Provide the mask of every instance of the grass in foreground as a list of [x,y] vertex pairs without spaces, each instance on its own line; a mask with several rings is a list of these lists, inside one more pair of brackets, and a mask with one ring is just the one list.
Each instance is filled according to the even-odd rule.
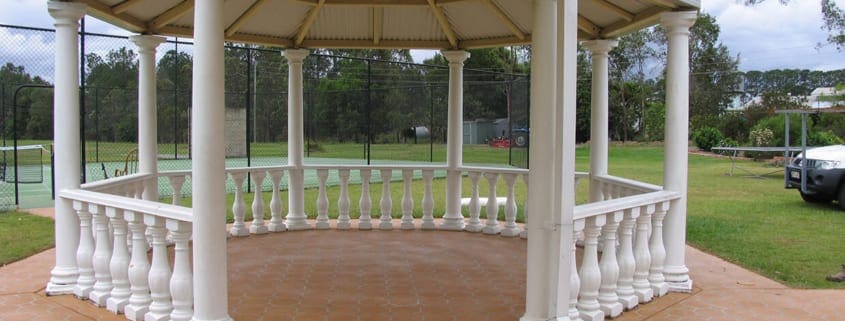
[[51,219],[19,212],[2,212],[0,215],[0,245],[0,266],[8,264],[24,258],[48,248],[54,246],[54,223]]

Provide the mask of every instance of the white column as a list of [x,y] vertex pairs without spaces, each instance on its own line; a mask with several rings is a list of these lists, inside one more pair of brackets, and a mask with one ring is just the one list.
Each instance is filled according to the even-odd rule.
[[228,300],[226,224],[225,156],[223,131],[224,123],[224,46],[223,0],[196,1],[194,9],[194,49],[192,127],[192,155],[202,155],[202,161],[194,162],[192,172],[193,222],[194,310],[194,320],[231,320],[228,314]]
[[[55,39],[54,86],[54,118],[63,120],[54,122],[55,180],[55,191],[78,188],[80,184],[80,148],[79,99],[78,95],[79,81],[78,21],[86,13],[86,4],[51,1],[48,4],[48,12],[55,20],[54,25],[56,29]],[[79,221],[71,201],[58,198],[55,203],[55,265],[51,272],[51,277],[46,289],[47,295],[52,295],[72,293],[78,274],[76,255],[79,236]]]
[[157,172],[157,118],[156,77],[156,66],[155,59],[157,46],[167,39],[163,37],[146,35],[136,35],[129,38],[139,49],[139,71],[138,94],[138,167],[139,173],[154,174],[153,178],[146,181],[143,196],[144,200],[158,201],[158,179],[154,177]]
[[460,168],[462,163],[463,119],[463,62],[471,56],[467,51],[441,51],[442,54],[449,62],[448,124],[447,129],[447,168],[446,205],[442,223],[438,228],[446,230],[463,230],[465,226],[464,220],[461,210],[461,185],[462,177]]
[[555,160],[555,90],[556,74],[554,69],[556,53],[555,39],[556,35],[555,25],[557,12],[555,0],[534,0],[533,5],[533,22],[531,71],[530,116],[531,131],[530,136],[531,146],[529,150],[530,168],[528,187],[529,192],[525,206],[531,210],[531,215],[526,215],[527,251],[526,300],[526,310],[520,321],[533,321],[548,320],[550,316],[550,288],[556,284],[547,279],[549,270],[548,244],[551,225],[549,214],[554,209],[555,189],[553,175],[554,163],[548,160]]
[[302,70],[303,60],[309,55],[309,51],[304,49],[289,49],[284,51],[283,55],[287,59],[289,68],[288,89],[288,164],[293,167],[289,172],[288,178],[289,182],[289,212],[286,216],[286,224],[289,230],[296,230],[311,229],[310,224],[306,222],[306,216],[304,210],[304,174],[303,170],[304,148],[303,93],[303,75]]
[[576,115],[577,103],[576,99],[578,40],[578,0],[558,0],[557,15],[557,28],[556,87],[555,104],[558,112],[555,116],[555,156],[553,182],[555,188],[554,201],[551,220],[556,225],[549,248],[548,257],[557,259],[552,261],[553,269],[549,271],[549,280],[557,286],[550,291],[551,299],[550,313],[558,321],[569,320],[569,297],[571,290],[571,262],[570,247],[573,241],[573,216],[575,204],[575,155]]
[[697,17],[697,12],[681,12],[663,13],[660,18],[668,37],[668,56],[667,60],[665,138],[664,181],[664,189],[680,193],[682,197],[672,205],[665,219],[664,235],[666,251],[664,274],[671,291],[688,292],[693,288],[685,262],[686,212],[688,168],[689,76],[689,29],[694,23]]
[[[608,173],[608,140],[609,116],[608,97],[609,93],[608,84],[608,54],[619,42],[615,40],[592,40],[581,43],[591,52],[592,64],[591,107],[590,165],[590,176],[604,175]],[[602,200],[602,192],[600,186],[590,181],[590,202]]]

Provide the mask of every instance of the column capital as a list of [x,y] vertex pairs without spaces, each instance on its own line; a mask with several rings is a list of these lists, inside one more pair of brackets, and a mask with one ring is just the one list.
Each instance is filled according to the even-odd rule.
[[283,51],[282,55],[287,59],[289,63],[302,63],[305,58],[310,54],[310,51],[306,49],[287,49]]
[[688,33],[691,26],[693,26],[697,19],[698,13],[695,11],[682,11],[680,12],[665,12],[660,14],[660,24],[666,28],[669,33],[679,32]]
[[583,40],[582,45],[590,51],[592,55],[606,55],[614,48],[618,45],[618,41],[614,39],[598,39],[594,40],[584,41]]
[[49,1],[48,4],[48,13],[54,18],[56,27],[60,25],[77,24],[80,19],[86,14],[87,9],[87,5],[80,3]]
[[470,57],[470,53],[466,51],[458,50],[445,50],[440,53],[452,64],[463,64],[464,61]]
[[129,37],[129,40],[133,42],[140,50],[140,52],[149,51],[155,51],[158,45],[166,41],[166,38],[164,37],[152,35],[134,35]]

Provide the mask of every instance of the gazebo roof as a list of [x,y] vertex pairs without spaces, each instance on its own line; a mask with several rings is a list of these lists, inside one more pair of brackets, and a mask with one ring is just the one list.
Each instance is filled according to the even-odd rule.
[[[226,41],[298,48],[400,48],[463,49],[524,44],[530,43],[532,31],[532,1],[528,0],[226,0],[224,6],[224,17]],[[71,0],[87,4],[90,15],[137,33],[189,37],[193,37],[193,16],[194,0]],[[613,38],[656,23],[661,12],[681,10],[696,10],[700,5],[700,0],[580,0],[579,5],[579,39]]]

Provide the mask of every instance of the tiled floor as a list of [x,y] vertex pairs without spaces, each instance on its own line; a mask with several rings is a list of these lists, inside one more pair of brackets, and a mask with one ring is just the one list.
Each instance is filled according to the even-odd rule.
[[[525,240],[466,233],[422,231],[329,231],[288,232],[229,240],[229,311],[234,320],[490,320],[518,320],[524,308]],[[687,247],[687,261],[696,287],[692,294],[671,294],[622,315],[621,320],[845,320],[845,313],[838,312],[845,303],[845,290],[794,290],[697,250]],[[0,321],[15,320],[126,320],[70,296],[45,297],[43,290],[53,263],[54,251],[48,250],[22,261],[0,268]]]

